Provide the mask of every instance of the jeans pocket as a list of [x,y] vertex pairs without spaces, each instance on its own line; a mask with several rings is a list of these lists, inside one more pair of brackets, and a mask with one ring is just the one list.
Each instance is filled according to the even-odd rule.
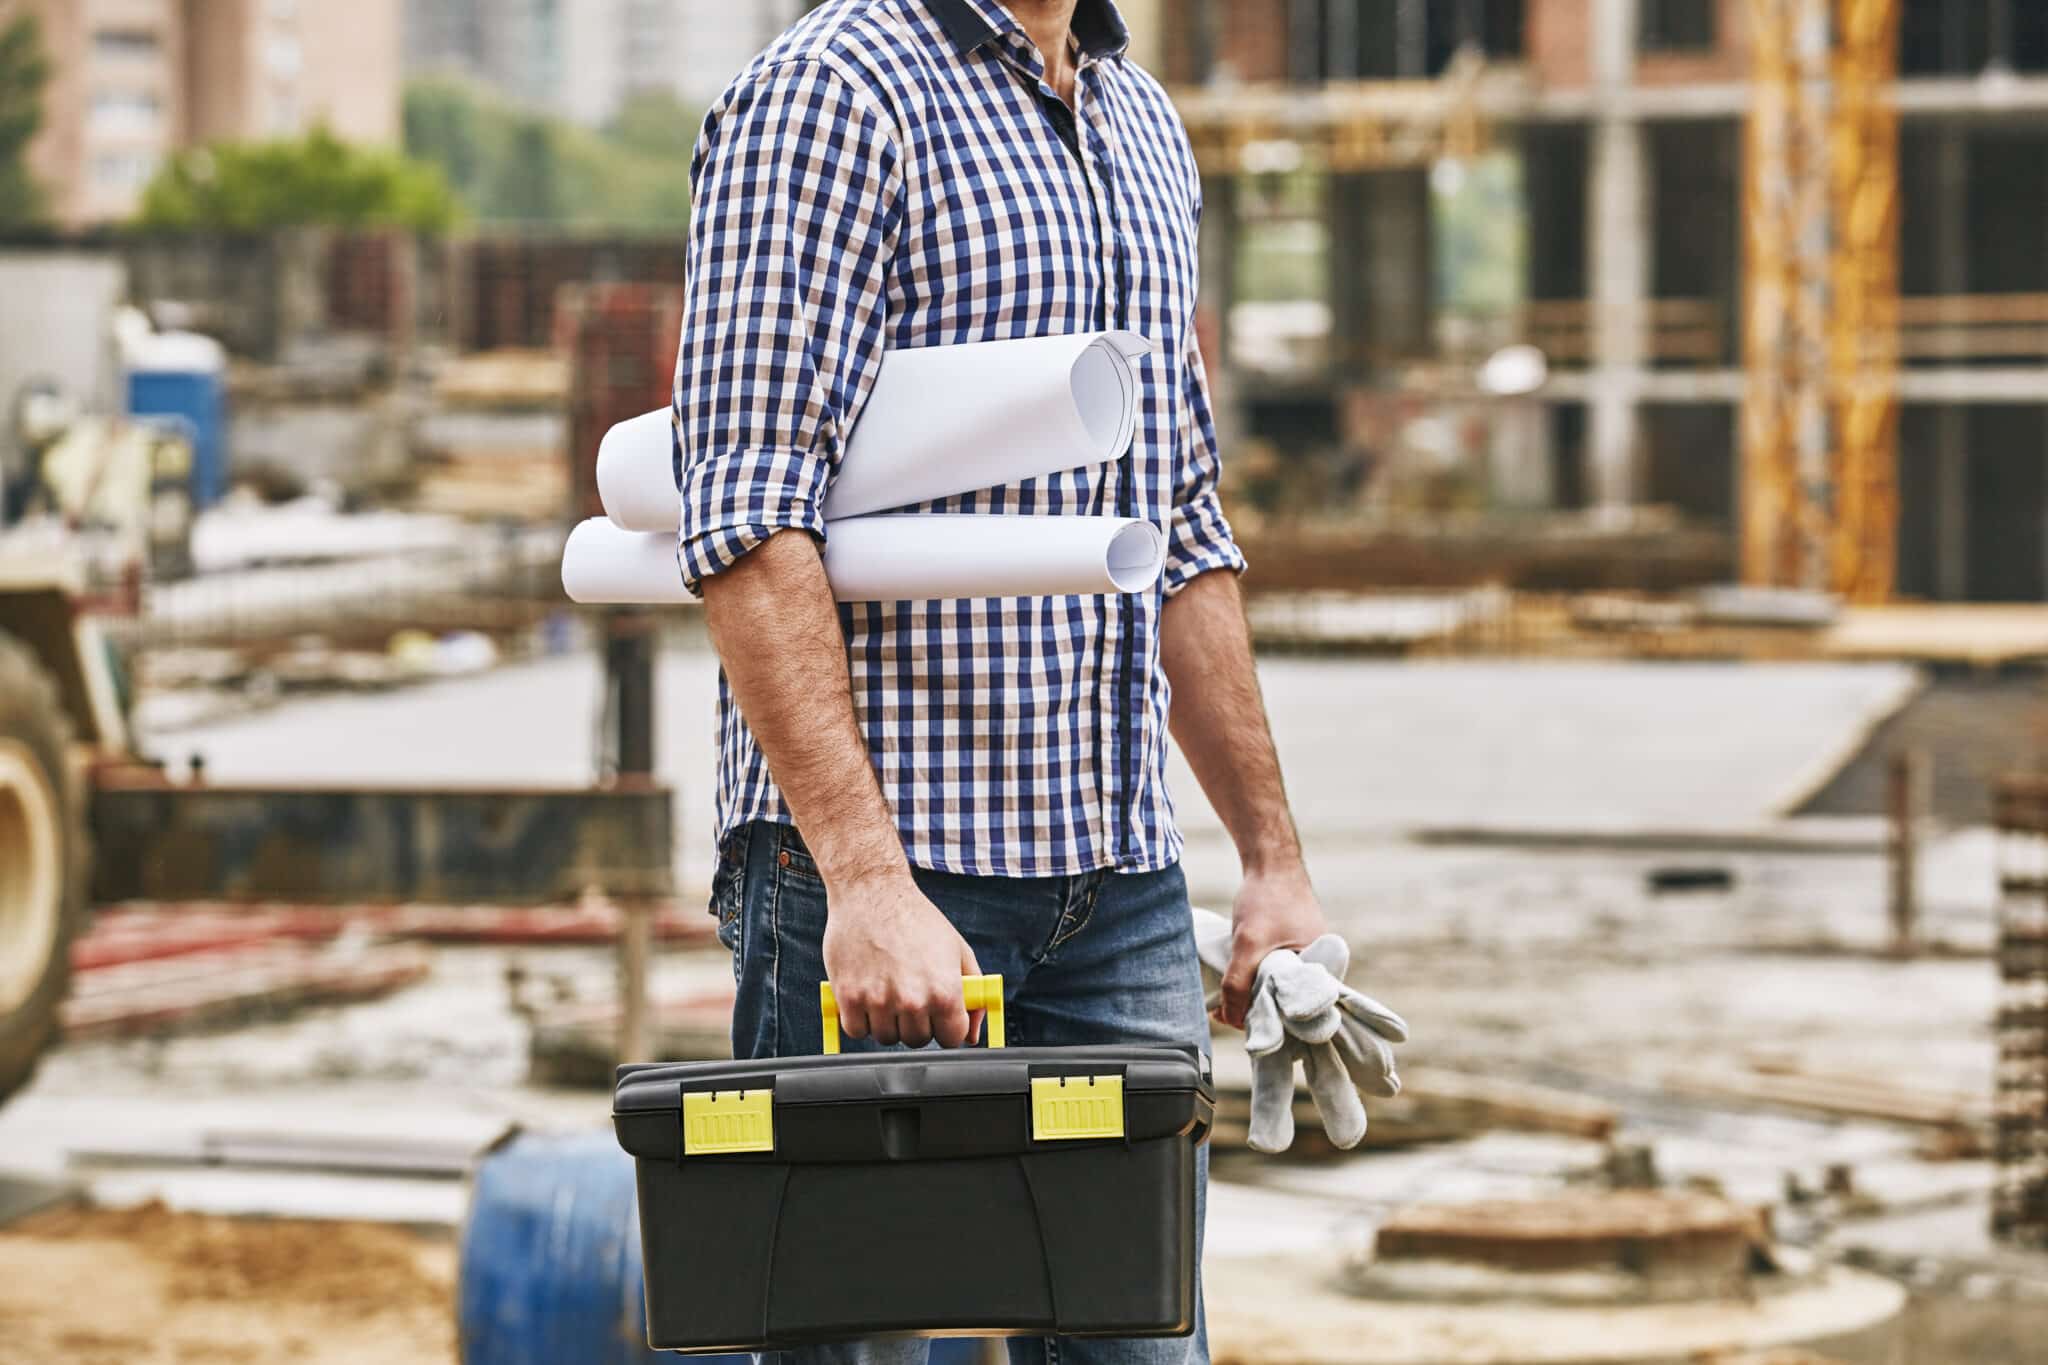
[[735,977],[740,973],[747,845],[748,839],[745,831],[735,831],[727,840],[720,852],[719,863],[712,880],[711,909],[716,918],[718,940],[733,954]]
[[808,882],[817,887],[823,887],[823,879],[815,861],[794,825],[780,825],[780,845],[777,858],[779,874],[791,879]]

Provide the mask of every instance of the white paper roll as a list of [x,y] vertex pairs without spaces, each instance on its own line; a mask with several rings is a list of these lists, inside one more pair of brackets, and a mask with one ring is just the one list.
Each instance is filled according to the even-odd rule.
[[672,411],[666,407],[613,426],[603,437],[597,459],[596,478],[601,501],[609,518],[619,527],[633,531],[677,531],[680,523],[680,498],[674,475],[674,428]]
[[[826,498],[825,517],[836,520],[1013,483],[1116,459],[1131,444],[1140,394],[1132,362],[1155,348],[1135,332],[1105,332],[889,351]],[[600,446],[597,479],[605,511],[622,529],[675,532],[681,522],[670,416],[665,408],[611,428]]]
[[829,525],[823,562],[838,601],[896,601],[961,598],[1087,595],[1144,591],[1156,580],[1163,566],[1164,538],[1149,521],[1113,517],[978,515],[886,515],[846,519]]
[[[891,515],[842,520],[829,526],[823,562],[837,601],[906,601],[955,598],[1064,596],[1146,591],[1164,568],[1164,537],[1149,521],[1109,517],[932,515]],[[590,605],[671,605],[691,601],[682,585],[673,532],[629,532],[600,517],[574,529],[564,551],[563,584],[571,600]]]
[[1132,362],[1154,348],[1134,332],[1109,332],[900,350],[888,354],[824,504],[828,521],[1000,486],[1115,459],[1131,444],[1140,392]]
[[686,605],[693,600],[682,583],[676,532],[637,532],[623,529],[604,517],[586,520],[573,529],[564,547],[562,574],[564,590],[573,602],[594,605]]

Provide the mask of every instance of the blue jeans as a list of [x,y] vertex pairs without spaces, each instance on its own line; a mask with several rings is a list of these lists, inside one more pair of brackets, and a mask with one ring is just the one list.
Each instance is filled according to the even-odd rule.
[[[1005,983],[1008,1044],[1015,1046],[1069,1046],[1124,1042],[1208,1046],[1208,1025],[1184,879],[1176,866],[1148,874],[1094,873],[1069,877],[991,879],[914,869],[915,881],[968,941],[983,972],[1001,974]],[[737,993],[733,1022],[733,1055],[742,1058],[814,1055],[823,1049],[818,1000],[827,901],[824,883],[794,827],[757,821],[734,832],[727,841],[712,890],[721,939],[734,952]],[[1208,1365],[1198,1270],[1195,1333],[1186,1339],[1013,1339],[1007,1343],[1012,1365]],[[890,1339],[757,1356],[770,1365],[923,1365],[929,1347],[926,1341]],[[1196,1218],[1198,1267],[1207,1168],[1205,1147],[1200,1154]],[[847,1051],[874,1049],[872,1042],[847,1039]]]

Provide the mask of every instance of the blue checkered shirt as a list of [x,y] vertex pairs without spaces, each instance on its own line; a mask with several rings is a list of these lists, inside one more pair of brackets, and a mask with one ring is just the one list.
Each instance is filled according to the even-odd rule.
[[[1141,394],[1133,448],[1117,462],[921,505],[917,511],[1125,515],[1149,518],[1169,540],[1163,581],[1145,594],[841,604],[857,722],[912,863],[955,873],[1020,877],[1162,869],[1182,852],[1166,784],[1168,687],[1158,660],[1163,601],[1204,571],[1243,568],[1216,494],[1219,457],[1195,326],[1200,180],[1183,128],[1163,87],[1126,57],[1125,27],[1109,0],[1082,0],[1075,17],[1078,111],[1058,101],[1030,39],[997,0],[826,0],[744,70],[710,110],[696,154],[686,309],[676,381],[682,572],[693,590],[784,527],[826,538],[823,498],[887,350],[1113,329],[1138,331],[1161,349],[1138,363]],[[760,748],[720,678],[717,837],[751,820],[791,821]]]

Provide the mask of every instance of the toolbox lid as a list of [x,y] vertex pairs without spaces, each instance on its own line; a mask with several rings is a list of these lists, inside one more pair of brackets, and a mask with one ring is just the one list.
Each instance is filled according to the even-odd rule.
[[1159,1045],[1118,1045],[1079,1048],[931,1049],[737,1061],[627,1065],[618,1069],[613,1112],[620,1143],[635,1156],[672,1159],[679,1154],[686,1094],[750,1095],[772,1090],[774,1114],[824,1123],[842,1116],[848,1125],[867,1126],[872,1112],[956,1101],[1013,1101],[1020,1121],[988,1136],[1005,1146],[1029,1146],[1034,1079],[1118,1077],[1124,1105],[1124,1141],[1168,1137],[1208,1127],[1214,1100],[1206,1056],[1194,1049]]

